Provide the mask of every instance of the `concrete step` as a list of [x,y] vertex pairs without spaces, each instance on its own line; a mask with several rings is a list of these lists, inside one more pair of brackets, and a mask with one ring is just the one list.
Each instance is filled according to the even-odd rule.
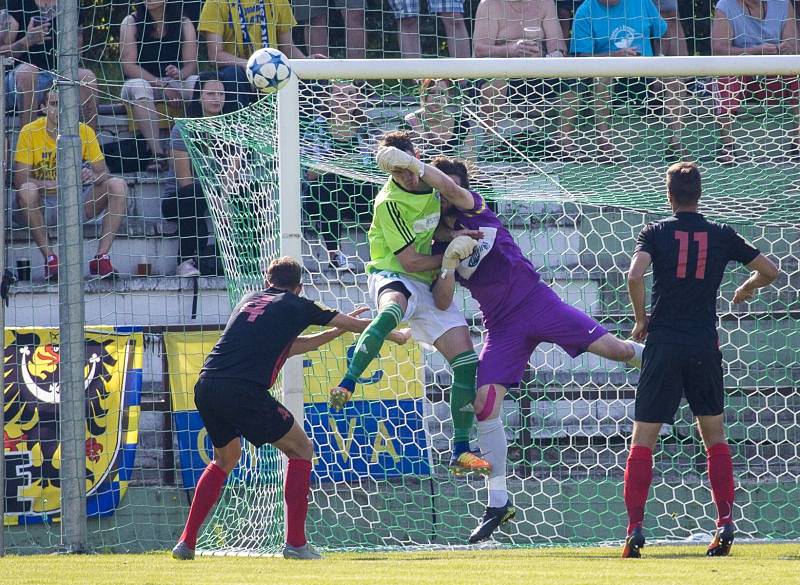
[[[119,274],[123,276],[137,275],[138,264],[151,264],[151,275],[174,275],[177,263],[178,243],[177,238],[140,238],[118,237],[114,242],[110,255],[112,263]],[[44,280],[44,260],[33,242],[16,240],[7,245],[8,265],[15,268],[23,257],[30,262],[32,281],[37,282]],[[83,239],[83,274],[86,279],[90,277],[88,265],[89,260],[94,257],[97,247],[97,242],[91,239]]]
[[[195,298],[192,279],[172,277],[152,278],[122,278],[115,281],[90,281],[85,283],[85,316],[87,325],[130,325],[145,326],[168,325],[218,325],[227,322],[231,307],[222,277],[202,277],[198,279],[198,288],[196,313],[193,317],[192,309]],[[13,288],[5,315],[7,327],[33,326],[54,327],[59,324],[59,303],[58,288],[57,284],[17,283]]]

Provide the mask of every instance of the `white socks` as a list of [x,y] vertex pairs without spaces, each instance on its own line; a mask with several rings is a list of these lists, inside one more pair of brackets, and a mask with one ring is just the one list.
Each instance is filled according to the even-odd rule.
[[488,495],[488,507],[500,507],[508,504],[508,495],[506,482],[507,470],[507,459],[508,447],[504,427],[498,416],[497,418],[477,422],[478,430],[478,444],[482,457],[488,461],[492,467],[491,473],[487,479]]

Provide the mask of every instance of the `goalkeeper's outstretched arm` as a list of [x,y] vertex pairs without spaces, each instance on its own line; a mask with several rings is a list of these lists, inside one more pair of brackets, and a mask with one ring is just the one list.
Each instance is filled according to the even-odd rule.
[[394,173],[400,171],[411,171],[420,177],[427,185],[436,190],[452,204],[460,209],[469,210],[474,207],[474,200],[469,191],[463,188],[441,171],[434,167],[419,160],[410,154],[392,146],[380,146],[376,153],[376,162],[381,169],[389,173]]

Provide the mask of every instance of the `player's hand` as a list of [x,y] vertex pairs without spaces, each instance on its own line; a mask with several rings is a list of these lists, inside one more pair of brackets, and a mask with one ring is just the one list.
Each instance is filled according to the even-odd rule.
[[404,345],[411,337],[411,332],[410,328],[403,328],[394,330],[388,335],[388,339],[393,342],[399,345]]
[[451,233],[453,238],[460,236],[466,236],[474,239],[479,240],[484,238],[484,233],[480,230],[462,229],[464,230],[456,230]]
[[351,312],[347,315],[354,318],[358,317],[362,314],[368,311],[369,311],[369,307],[365,306],[360,306],[356,308]]
[[614,51],[609,54],[609,56],[616,57],[620,57],[639,56],[639,51],[635,48],[624,48],[617,51]]
[[742,285],[736,289],[734,296],[732,300],[734,304],[748,301],[754,298],[755,293],[755,289],[752,288],[746,285]]
[[462,260],[470,256],[477,245],[477,241],[470,237],[465,235],[461,235],[454,238],[445,251],[443,257],[442,266],[443,270],[454,270]]
[[648,326],[649,322],[647,318],[642,321],[637,321],[634,326],[633,330],[631,332],[631,338],[635,341],[640,343],[644,342],[647,336],[648,332]]
[[390,146],[382,146],[378,148],[376,155],[376,161],[379,167],[386,172],[390,173],[405,170],[412,171],[421,178],[424,173],[424,164],[413,156],[394,147]]

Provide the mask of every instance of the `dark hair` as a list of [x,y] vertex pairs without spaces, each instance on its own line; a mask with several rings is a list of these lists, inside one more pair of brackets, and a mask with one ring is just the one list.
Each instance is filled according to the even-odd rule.
[[186,107],[186,116],[190,118],[198,118],[203,117],[203,113],[201,99],[201,93],[205,84],[209,82],[216,81],[222,83],[216,72],[204,72],[199,75],[194,87],[191,100]]
[[384,134],[379,141],[379,146],[391,146],[408,153],[416,154],[416,150],[411,139],[411,133],[404,131],[394,131]]
[[266,278],[268,285],[277,288],[291,290],[300,285],[301,281],[301,266],[295,259],[289,256],[283,256],[272,261],[267,270],[267,274]]
[[453,175],[458,176],[461,182],[460,186],[466,189],[470,189],[469,172],[467,166],[464,162],[454,158],[450,158],[443,156],[437,156],[431,163],[431,165],[447,175]]
[[670,166],[667,171],[666,178],[667,191],[677,205],[692,205],[697,203],[702,193],[701,175],[698,166],[692,162],[679,162]]
[[[164,7],[163,21],[165,25],[164,34],[165,37],[179,36],[182,26],[182,3],[177,0],[165,0]],[[137,6],[134,14],[134,18],[138,26],[144,26],[141,39],[147,39],[149,34],[151,35],[155,33],[155,27],[153,26],[156,22],[151,16],[146,7],[146,2],[142,0]]]

